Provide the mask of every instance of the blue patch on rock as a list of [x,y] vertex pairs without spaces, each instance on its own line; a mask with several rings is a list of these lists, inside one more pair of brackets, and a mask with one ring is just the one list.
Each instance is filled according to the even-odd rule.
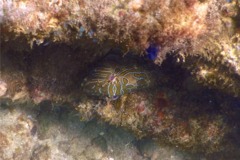
[[159,52],[159,47],[155,45],[151,44],[153,45],[151,45],[146,49],[147,55],[147,56],[149,59],[154,61],[157,57],[157,53]]

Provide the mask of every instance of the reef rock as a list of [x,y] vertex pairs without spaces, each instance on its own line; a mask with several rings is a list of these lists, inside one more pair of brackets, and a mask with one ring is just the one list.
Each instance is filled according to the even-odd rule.
[[[160,143],[164,143],[193,151],[209,153],[219,153],[226,149],[226,152],[236,151],[239,142],[234,133],[239,133],[239,122],[240,90],[240,13],[240,5],[238,0],[227,1],[223,0],[132,0],[128,1],[108,0],[100,1],[78,0],[28,1],[30,0],[8,1],[0,0],[1,50],[1,60],[0,99],[1,105],[9,105],[44,106],[44,112],[50,112],[53,107],[62,105],[75,108],[81,115],[81,120],[90,120],[98,118],[116,126],[121,126],[133,132],[138,138],[147,137],[153,138]],[[14,119],[13,125],[19,135],[12,137],[15,132],[4,127],[0,134],[1,146],[7,146],[17,143],[19,139],[27,139],[28,143],[20,143],[30,151],[24,155],[21,148],[16,150],[20,158],[29,157],[34,138],[29,135],[36,130],[27,116]],[[52,143],[45,142],[41,146],[34,149],[33,155],[42,156],[57,152],[58,148]],[[92,147],[84,151],[85,158],[104,158],[105,154],[101,149],[106,147],[97,147],[96,155],[91,155]],[[14,152],[7,152],[1,147],[1,156],[13,158]],[[105,146],[104,138],[100,136],[93,140],[94,145],[99,141]],[[115,54],[126,58],[105,58]],[[150,66],[155,64],[153,73]],[[138,60],[132,62],[131,56]],[[14,142],[9,141],[14,138]]]
[[[25,50],[29,50],[36,45],[47,45],[53,42],[63,43],[67,43],[75,47],[94,45],[93,50],[100,44],[107,48],[118,46],[125,52],[132,50],[138,55],[148,54],[154,50],[157,52],[150,56],[155,63],[160,64],[166,58],[166,54],[176,55],[176,62],[191,62],[182,64],[195,76],[197,81],[209,87],[215,88],[236,96],[240,96],[239,85],[239,70],[240,66],[239,49],[239,1],[213,0],[202,1],[194,0],[173,0],[169,1],[161,0],[136,0],[124,1],[110,0],[103,1],[75,0],[71,0],[67,2],[61,0],[57,1],[2,1],[0,10],[1,36],[3,51],[11,49],[19,51]],[[102,56],[102,54],[96,51],[94,55]],[[89,43],[89,39],[95,43]],[[154,47],[158,49],[148,49]],[[224,85],[219,86],[220,82]],[[87,55],[86,52],[82,54]],[[193,61],[197,63],[190,63]]]

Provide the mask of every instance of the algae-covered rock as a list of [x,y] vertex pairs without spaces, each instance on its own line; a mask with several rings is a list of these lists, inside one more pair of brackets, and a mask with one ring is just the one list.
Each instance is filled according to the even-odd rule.
[[[200,111],[200,107],[196,104],[187,104],[191,106],[179,106],[171,102],[176,98],[167,97],[174,93],[168,93],[169,95],[164,95],[164,92],[153,93],[136,93],[128,95],[125,99],[120,109],[117,109],[114,103],[109,102],[106,106],[99,108],[97,112],[101,118],[114,125],[121,126],[130,130],[140,137],[150,136],[162,143],[168,143],[176,145],[180,147],[194,151],[215,152],[221,150],[224,142],[224,137],[230,132],[230,128],[228,128],[228,124],[224,122],[225,116],[219,113],[208,115],[204,115],[203,111]],[[190,107],[193,111],[186,111]],[[176,94],[175,96],[181,97],[181,95]],[[199,111],[199,115],[195,113]],[[180,101],[180,99],[176,100]],[[181,102],[174,102],[179,103]]]
[[[78,116],[76,116],[76,111],[68,109],[70,107],[54,107],[51,111],[47,112],[43,107],[38,108],[37,106],[28,109],[24,106],[12,106],[10,110],[9,106],[5,108],[0,107],[1,128],[0,129],[0,152],[1,160],[17,159],[25,160],[34,159],[38,160],[53,159],[60,159],[71,160],[75,159],[80,160],[96,159],[103,160],[115,159],[132,160],[136,159],[141,160],[146,160],[145,156],[141,154],[139,148],[143,148],[144,144],[140,144],[132,134],[120,128],[110,126],[106,123],[100,123],[95,120],[88,122],[80,122]],[[159,146],[155,144],[150,143],[149,147],[155,150],[155,154],[162,155],[163,152],[165,157],[170,157],[173,153],[176,159],[183,159],[183,155],[190,158],[192,155],[186,152],[180,151],[163,146]],[[42,128],[43,125],[45,129]]]
[[[169,0],[133,0],[127,1],[109,0],[101,1],[77,0],[63,1],[59,0],[49,1],[0,1],[1,53],[0,103],[2,106],[24,104],[26,108],[32,108],[36,104],[44,108],[44,112],[54,115],[51,111],[54,107],[64,105],[79,111],[81,120],[92,120],[96,118],[116,126],[120,126],[131,131],[139,138],[150,137],[159,142],[196,152],[213,153],[236,150],[237,142],[235,132],[239,132],[238,116],[239,112],[240,82],[240,70],[239,1],[213,0]],[[79,141],[73,144],[73,148],[64,146],[60,149],[55,145],[60,141],[54,142],[45,141],[31,149],[35,150],[32,154],[40,157],[46,155],[70,159],[66,152],[72,152],[81,159],[98,159],[111,158],[105,152],[109,145],[105,145],[106,138],[102,133],[94,138],[93,143],[79,154],[74,152]],[[51,122],[46,115],[37,117],[43,124],[38,127],[42,130],[38,131],[33,127],[20,135],[24,139],[25,134],[39,133],[43,139],[58,131],[57,120]],[[8,145],[13,132],[9,131],[10,135],[0,132],[2,146]],[[22,155],[22,149],[16,149],[20,156],[28,156],[31,154]],[[68,136],[60,134],[57,140]],[[73,137],[66,144],[75,142]],[[8,157],[5,152],[1,153],[4,157]],[[91,153],[96,149],[96,155]]]
[[[200,61],[204,63],[186,63],[186,69],[190,70],[199,82],[207,86],[212,87],[239,97],[239,90],[234,89],[239,87],[239,20],[239,1],[213,0],[202,1],[194,0],[172,0],[170,1],[158,0],[103,1],[73,0],[67,2],[63,1],[43,1],[39,2],[25,1],[1,1],[0,15],[1,29],[1,43],[3,53],[10,49],[18,51],[28,51],[36,45],[48,45],[54,42],[59,43],[67,43],[75,48],[79,47],[86,51],[80,55],[87,56],[89,51],[85,46],[90,46],[94,55],[90,61],[94,61],[95,55],[100,57],[104,55],[98,51],[99,45],[105,48],[109,48],[117,46],[125,52],[130,50],[135,51],[134,54],[140,55],[147,54],[156,64],[161,64],[167,54],[177,54],[177,61]],[[212,75],[204,77],[199,70],[206,71]],[[229,74],[222,74],[222,68],[227,68],[223,71]],[[218,83],[225,83],[220,87]]]

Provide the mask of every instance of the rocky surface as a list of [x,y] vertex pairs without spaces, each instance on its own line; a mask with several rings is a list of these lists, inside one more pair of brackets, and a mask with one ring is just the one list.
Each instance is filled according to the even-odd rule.
[[[240,43],[239,36],[240,17],[239,0],[228,1],[224,0],[172,0],[168,1],[162,0],[132,0],[128,1],[108,0],[103,1],[73,0],[66,2],[61,0],[47,1],[42,2],[36,1],[5,1],[1,0],[0,17],[1,31],[2,51],[5,52],[11,49],[19,52],[29,50],[35,46],[41,45],[45,46],[54,43],[66,43],[75,48],[82,48],[79,54],[83,57],[88,57],[86,63],[95,61],[97,57],[101,57],[105,55],[109,49],[118,46],[124,54],[131,50],[137,55],[148,55],[155,63],[160,64],[164,61],[167,55],[176,55],[176,63],[182,62],[186,69],[201,83],[209,87],[218,89],[226,93],[236,96],[240,96],[239,83],[240,65],[239,48]],[[88,50],[86,46],[95,46]],[[98,51],[102,46],[105,50]],[[87,54],[90,52],[95,54]]]
[[[225,99],[222,101],[216,100],[217,96],[211,93],[207,96],[212,96],[212,98],[201,96],[209,91],[202,90],[198,96],[195,92],[192,98],[188,95],[181,92],[176,92],[168,90],[163,90],[150,93],[142,92],[138,92],[126,95],[119,100],[120,102],[113,101],[101,102],[92,102],[87,99],[79,104],[76,108],[83,116],[87,120],[97,116],[113,125],[124,127],[131,131],[140,138],[145,137],[151,137],[161,143],[171,144],[190,151],[195,152],[213,153],[225,150],[226,145],[232,145],[236,147],[233,141],[229,140],[229,136],[235,134],[234,127],[238,127],[238,123],[231,121],[234,116],[236,119],[239,114],[238,109],[233,107],[234,105],[229,103],[228,101],[235,101],[235,105],[239,105],[239,100]],[[235,114],[227,115],[230,106],[232,110],[236,110]],[[223,103],[220,105],[217,103]]]
[[[156,82],[152,87],[122,95],[116,100],[102,96],[91,95],[91,92],[85,93],[81,85],[84,78],[89,75],[96,65],[89,63],[89,71],[81,65],[83,64],[74,61],[81,58],[74,50],[63,44],[60,46],[46,46],[37,50],[31,54],[11,52],[2,54],[1,81],[1,103],[9,105],[19,105],[23,104],[42,105],[46,107],[41,109],[47,113],[55,106],[66,106],[78,111],[81,115],[79,119],[87,121],[95,119],[102,120],[116,126],[120,126],[130,131],[138,138],[151,138],[160,143],[177,146],[181,149],[193,152],[200,152],[212,154],[224,151],[228,145],[227,151],[235,153],[237,146],[235,142],[235,134],[238,133],[239,99],[213,89],[208,89],[203,86],[178,64],[173,63],[175,57],[170,57],[163,63],[161,67],[152,65],[148,60],[134,56],[124,56],[128,59],[132,58],[137,62],[145,63],[145,68],[154,75]],[[118,54],[117,51],[112,50],[109,54]],[[98,59],[98,65],[102,63],[102,59]],[[51,111],[49,116],[52,116]]]
[[[178,145],[167,145],[166,143],[158,142],[151,138],[147,138],[139,139],[129,132],[121,128],[117,128],[102,121],[97,121],[96,119],[88,121],[80,121],[81,115],[75,110],[65,106],[49,106],[49,103],[43,103],[37,106],[32,104],[10,105],[6,103],[2,103],[0,109],[0,127],[0,156],[2,160],[63,160],[117,160],[160,160],[210,160],[214,159],[225,160],[225,159],[234,160],[238,159],[239,155],[239,147],[233,146],[232,144],[226,143],[223,150],[218,152],[208,153],[197,152],[193,153],[188,150],[182,150]],[[239,145],[238,135],[240,135],[236,125],[234,133],[228,139],[228,141],[233,141]],[[220,137],[218,136],[214,136],[213,139]],[[214,127],[213,122],[210,126]]]
[[[239,136],[240,76],[240,71],[239,1],[211,0],[202,1],[194,0],[177,0],[165,1],[161,0],[99,1],[72,0],[68,1],[0,1],[1,49],[0,103],[1,107],[0,148],[0,156],[4,159],[120,159],[126,158],[139,159],[235,159],[239,156]],[[149,73],[153,73],[151,79],[157,80],[151,88],[143,86],[144,90],[136,90],[118,97],[114,100],[106,95],[97,95],[91,94],[91,90],[81,85],[86,77],[91,78],[90,74],[96,67],[108,62],[108,55],[117,55],[125,68],[132,65],[130,59],[134,59],[138,65]],[[131,134],[113,126],[121,127],[128,130]],[[114,84],[115,81],[107,81],[106,84],[110,83]],[[84,87],[90,91],[84,93]],[[137,138],[144,138],[141,142]],[[81,123],[79,119],[86,121]]]
[[0,156],[2,160],[54,160],[86,160],[145,160],[149,158],[153,159],[170,159],[179,160],[192,159],[193,155],[189,153],[180,151],[176,148],[172,148],[157,144],[151,140],[138,140],[130,133],[121,129],[110,126],[103,122],[92,121],[86,122],[80,122],[78,113],[70,110],[64,107],[56,107],[51,110],[52,111],[46,112],[40,108],[26,108],[26,106],[11,106],[11,108],[1,106],[0,115],[1,120],[0,137],[1,141],[0,150]]

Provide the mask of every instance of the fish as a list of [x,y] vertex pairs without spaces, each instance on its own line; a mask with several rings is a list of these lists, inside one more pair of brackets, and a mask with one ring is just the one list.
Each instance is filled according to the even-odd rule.
[[107,63],[95,68],[84,80],[84,81],[81,86],[82,86],[84,91],[92,95],[99,96],[107,97],[113,100],[115,100],[119,97],[125,94],[127,94],[141,89],[148,88],[151,84],[151,75],[148,71],[141,67],[136,65],[125,64],[115,63]]

